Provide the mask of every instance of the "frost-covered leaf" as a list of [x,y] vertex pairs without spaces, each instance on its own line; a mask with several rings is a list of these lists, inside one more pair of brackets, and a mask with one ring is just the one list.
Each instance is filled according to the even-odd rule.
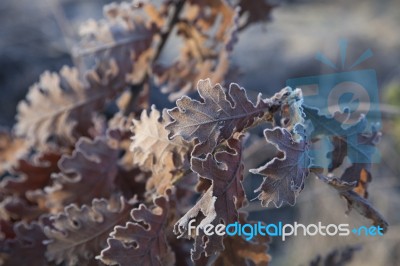
[[5,259],[2,265],[6,266],[25,265],[48,265],[44,255],[46,248],[42,242],[47,239],[43,232],[42,225],[36,222],[34,222],[28,225],[27,223],[19,222],[14,225],[15,238],[11,239],[5,239],[0,241],[0,256]]
[[75,51],[75,57],[78,62],[83,63],[83,67],[91,69],[98,62],[103,63],[114,59],[118,68],[125,73],[120,82],[126,82],[133,84],[141,82],[147,70],[149,61],[154,55],[155,51],[152,46],[155,37],[159,29],[146,14],[148,10],[153,14],[158,11],[150,2],[137,5],[133,3],[123,3],[119,4],[113,3],[105,6],[104,11],[105,19],[99,21],[89,20],[81,27],[80,31],[82,39]]
[[[18,123],[16,127],[17,134],[26,137],[35,145],[42,146],[48,142],[54,143],[63,147],[73,144],[81,136],[88,136],[88,130],[93,126],[92,119],[93,113],[102,110],[109,99],[113,99],[130,84],[140,82],[147,70],[148,61],[154,52],[151,46],[157,30],[154,24],[145,21],[136,15],[136,7],[132,4],[113,5],[106,7],[107,20],[98,23],[94,21],[88,22],[81,32],[83,40],[75,52],[76,61],[84,61],[79,74],[77,69],[65,67],[58,74],[44,73],[38,83],[31,87],[26,100],[21,102],[18,107]],[[92,63],[85,62],[89,58],[96,61]]]
[[219,83],[212,87],[210,80],[206,79],[198,82],[197,88],[202,101],[193,100],[189,97],[185,96],[176,101],[177,107],[168,111],[169,115],[173,118],[173,122],[167,125],[166,129],[170,131],[169,137],[173,138],[180,135],[185,141],[192,141],[196,140],[200,143],[196,149],[195,155],[204,154],[213,151],[217,144],[224,140],[228,139],[236,132],[242,132],[255,123],[260,118],[266,114],[270,114],[279,108],[278,104],[289,96],[292,92],[287,89],[282,90],[271,99],[262,100],[259,95],[256,105],[247,98],[246,90],[233,82],[227,92]]
[[349,211],[353,209],[355,210],[362,215],[371,220],[375,226],[380,226],[383,230],[383,232],[386,232],[388,228],[389,224],[388,223],[382,215],[371,205],[369,201],[357,194],[356,192],[349,190],[350,191],[345,191],[340,193],[340,195],[344,197],[348,203],[348,207]]
[[169,209],[168,200],[164,197],[159,197],[154,200],[155,208],[151,210],[143,204],[132,210],[131,215],[133,222],[128,222],[123,226],[116,226],[107,241],[108,247],[101,251],[101,255],[97,257],[104,263],[108,265],[113,265],[117,264],[122,266],[135,264],[136,265],[173,265],[175,262],[175,257],[170,248],[166,240],[166,226]]
[[180,137],[175,138],[171,140],[168,137],[168,132],[165,128],[165,125],[170,122],[170,117],[164,112],[161,118],[160,113],[153,105],[149,116],[146,110],[143,111],[139,120],[133,119],[134,126],[131,128],[133,134],[131,147],[130,148],[133,153],[133,164],[136,164],[145,171],[151,171],[152,174],[146,185],[147,191],[151,194],[155,189],[158,194],[165,194],[166,190],[172,186],[174,176],[173,171],[175,173],[182,169],[183,165],[188,163],[189,152],[191,149],[191,144],[183,141]]
[[283,128],[266,129],[264,132],[267,141],[274,145],[279,151],[283,153],[283,157],[276,157],[265,165],[257,169],[251,169],[250,172],[265,176],[262,185],[254,192],[260,192],[258,197],[262,202],[262,206],[268,206],[270,202],[274,203],[276,207],[280,207],[285,203],[292,205],[296,203],[296,198],[303,188],[305,179],[309,173],[310,158],[308,154],[309,150],[308,136],[304,133],[304,127],[297,123],[294,130],[303,137],[297,141],[294,140],[292,134],[287,130]]
[[388,227],[388,223],[385,219],[370,203],[370,202],[361,195],[354,189],[358,181],[354,181],[350,183],[336,177],[327,177],[320,173],[315,173],[320,179],[334,188],[338,191],[340,196],[341,196],[346,200],[348,207],[348,213],[353,209],[357,211],[360,214],[371,220],[375,226],[380,226],[385,233]]
[[164,127],[171,121],[169,116],[164,112],[161,118],[160,112],[153,105],[149,115],[145,109],[141,115],[139,120],[133,119],[133,126],[131,129],[133,134],[131,147],[130,148],[133,153],[135,163],[145,170],[151,170],[151,166],[155,164],[163,164],[163,163],[168,155],[173,154],[179,164],[177,168],[182,165],[185,160],[191,145],[186,143],[179,137],[177,137],[171,140],[168,137],[168,132]]
[[341,180],[341,179],[334,176],[326,176],[321,173],[316,173],[314,170],[314,172],[318,177],[320,179],[334,188],[340,192],[347,191],[354,189],[356,187],[357,183],[356,181],[352,182],[348,182]]
[[173,154],[169,154],[164,157],[162,164],[153,165],[151,168],[151,172],[150,176],[147,180],[146,185],[146,196],[152,196],[153,194],[158,195],[165,195],[169,189],[171,189],[176,181],[183,177],[184,173],[184,169],[176,168],[176,163],[174,159]]
[[[188,235],[188,222],[192,219],[196,219],[197,224],[202,227],[208,224],[212,224],[216,225],[220,223],[227,224],[237,222],[239,217],[238,210],[244,205],[245,199],[245,195],[242,184],[243,176],[242,151],[241,143],[239,139],[232,138],[229,142],[229,149],[217,152],[214,156],[209,153],[205,159],[193,157],[191,161],[192,169],[201,177],[212,181],[212,185],[208,189],[202,196],[195,206],[190,209],[175,225],[174,232],[181,237]],[[224,249],[223,240],[222,236],[215,235],[209,236],[205,239],[202,231],[200,235],[195,237],[194,249],[192,251],[192,260],[198,260],[204,251],[207,257]]]
[[41,77],[39,82],[31,87],[28,93],[26,100],[19,103],[18,108],[17,123],[15,128],[17,135],[26,137],[32,144],[41,149],[46,148],[46,144],[50,143],[57,146],[64,147],[70,147],[81,136],[89,136],[89,130],[94,126],[92,118],[94,113],[103,109],[108,99],[115,97],[121,90],[125,88],[124,82],[120,82],[121,76],[121,72],[113,62],[105,73],[100,73],[94,71],[87,75],[87,80],[82,81],[79,76],[78,70],[74,68],[64,67],[59,74],[46,72]]
[[122,196],[121,198],[108,200],[102,199],[94,199],[91,206],[83,205],[80,209],[75,205],[70,205],[66,207],[64,212],[55,216],[50,217],[51,225],[44,228],[44,231],[48,238],[46,242],[47,249],[46,256],[49,261],[53,261],[58,264],[63,263],[66,265],[87,265],[94,263],[95,257],[106,245],[106,241],[115,226],[124,224],[130,219],[130,211],[133,205],[138,202],[134,199],[127,203]]
[[31,197],[44,200],[45,204],[53,213],[62,210],[64,206],[74,203],[79,204],[90,204],[93,198],[108,198],[113,191],[115,186],[114,182],[118,172],[118,150],[108,145],[106,138],[97,138],[93,141],[82,137],[77,143],[74,151],[71,156],[65,155],[61,158],[58,164],[61,172],[53,176],[54,179],[52,187],[46,187],[44,192],[40,192],[39,195],[32,195]]

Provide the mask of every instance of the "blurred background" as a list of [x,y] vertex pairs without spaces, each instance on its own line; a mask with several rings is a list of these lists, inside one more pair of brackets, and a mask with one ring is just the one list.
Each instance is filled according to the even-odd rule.
[[[390,223],[389,231],[382,237],[293,237],[284,242],[276,237],[271,244],[272,265],[307,265],[316,257],[347,246],[361,247],[348,265],[400,265],[400,153],[400,35],[398,29],[400,25],[400,0],[314,1],[274,1],[280,5],[273,12],[271,22],[265,25],[252,26],[241,35],[233,54],[233,60],[243,73],[236,82],[249,90],[260,91],[269,96],[283,87],[288,79],[334,73],[333,69],[314,59],[317,52],[321,52],[335,63],[340,62],[339,41],[346,38],[348,45],[345,63],[352,64],[366,49],[371,49],[373,56],[355,68],[355,70],[372,69],[376,71],[381,112],[383,137],[379,146],[382,161],[373,166],[373,180],[369,187],[369,199]],[[75,43],[78,25],[90,18],[99,19],[102,15],[102,5],[112,2],[104,0],[34,0],[1,0],[0,5],[0,125],[10,127],[14,124],[17,103],[24,98],[30,85],[36,82],[44,70],[58,71],[64,64],[72,65],[70,52]],[[296,207],[287,207],[262,209],[254,204],[250,203],[251,218],[268,222],[301,223],[348,223],[355,226],[371,224],[354,211],[346,215],[346,203],[331,189],[311,176],[299,197]],[[261,179],[249,178],[245,182],[249,199],[254,198],[253,190],[260,184]]]

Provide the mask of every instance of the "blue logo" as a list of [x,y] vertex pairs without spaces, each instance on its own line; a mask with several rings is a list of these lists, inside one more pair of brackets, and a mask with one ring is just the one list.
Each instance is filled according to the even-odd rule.
[[[379,130],[381,125],[381,117],[379,107],[379,98],[376,71],[372,69],[352,70],[374,55],[370,49],[362,53],[357,60],[348,66],[346,63],[347,41],[342,40],[340,43],[340,65],[335,64],[327,57],[321,53],[316,53],[316,59],[329,67],[333,73],[288,79],[285,84],[293,88],[301,88],[303,92],[304,104],[311,107],[315,107],[319,109],[320,113],[329,117],[333,117],[340,123],[343,128],[350,127],[358,123],[361,116],[364,116],[368,122],[365,127],[358,127],[360,131],[346,136],[341,135],[344,130],[332,128],[330,135],[348,139],[345,141],[353,147],[357,147],[357,153],[352,149],[348,149],[347,155],[352,163],[376,163],[380,161],[379,154],[373,145],[364,145],[360,139],[362,134],[367,132],[373,133]],[[327,154],[331,148],[330,143],[325,141],[320,142],[318,149],[311,150],[311,155],[314,159],[313,165],[321,167],[330,167],[330,161],[320,153]],[[366,162],[365,156],[360,156],[360,154],[372,154],[372,156],[368,156],[368,162]],[[333,116],[337,112],[346,113],[349,115]]]

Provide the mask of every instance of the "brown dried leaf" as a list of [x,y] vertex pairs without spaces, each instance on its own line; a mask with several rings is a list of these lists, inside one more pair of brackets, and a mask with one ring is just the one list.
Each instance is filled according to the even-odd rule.
[[37,200],[44,199],[47,207],[54,213],[62,210],[66,205],[74,203],[79,205],[86,204],[90,204],[93,198],[108,198],[114,190],[114,184],[118,171],[118,150],[108,145],[106,138],[97,138],[93,141],[82,137],[77,143],[74,151],[71,156],[63,156],[59,162],[61,173],[53,175],[54,181],[52,187],[46,187],[44,192],[39,195],[30,195]]
[[94,262],[95,257],[106,245],[107,238],[114,227],[126,223],[130,216],[130,211],[133,205],[137,203],[136,199],[126,202],[123,197],[109,200],[101,199],[93,199],[91,206],[83,205],[80,209],[75,205],[70,205],[66,207],[64,212],[56,216],[50,217],[51,225],[44,228],[44,231],[49,240],[46,241],[47,249],[46,256],[49,261],[53,261],[58,264],[63,262],[66,265],[87,265]]
[[107,133],[110,146],[118,148],[120,154],[118,164],[118,173],[115,180],[115,184],[117,188],[127,199],[135,195],[142,195],[145,190],[145,181],[148,177],[148,173],[142,171],[133,163],[134,159],[133,154],[130,150],[131,140],[131,122],[135,115],[134,113],[131,113],[127,116],[125,116],[119,111],[109,122]]
[[82,62],[84,68],[92,68],[96,61],[107,62],[113,58],[117,64],[118,69],[125,74],[120,81],[132,84],[140,83],[147,71],[148,64],[154,55],[155,51],[152,47],[153,41],[160,28],[154,23],[162,24],[162,16],[158,13],[158,21],[151,21],[155,18],[157,10],[149,1],[140,5],[133,3],[114,3],[104,6],[104,15],[106,19],[98,21],[90,20],[83,25],[80,31],[82,40],[75,52],[78,61]]
[[89,136],[88,131],[93,126],[92,119],[92,114],[103,109],[108,100],[114,98],[125,89],[127,85],[141,81],[147,70],[147,61],[155,54],[151,46],[157,30],[154,24],[148,23],[136,16],[135,7],[131,5],[113,5],[108,6],[105,10],[108,20],[97,23],[93,21],[88,23],[81,32],[83,40],[76,52],[77,59],[84,61],[89,58],[96,61],[96,65],[83,61],[84,68],[81,73],[85,73],[89,70],[85,78],[78,74],[78,70],[65,67],[61,70],[59,75],[47,72],[43,74],[39,82],[32,87],[27,96],[27,100],[20,103],[18,109],[18,123],[15,128],[18,135],[25,136],[35,145],[39,147],[44,146],[48,141],[63,147],[72,145],[81,136]]
[[354,209],[360,214],[369,219],[372,220],[374,225],[383,228],[383,232],[386,232],[388,227],[388,223],[382,215],[371,205],[369,201],[355,191],[354,191],[357,181],[350,183],[336,177],[327,177],[319,173],[315,174],[323,181],[331,186],[336,189],[339,193],[346,201],[348,205],[348,212]]
[[293,206],[296,202],[296,198],[303,188],[305,178],[309,175],[310,158],[308,154],[309,149],[308,136],[306,136],[302,125],[298,124],[294,128],[296,134],[301,136],[300,140],[295,140],[293,135],[288,130],[277,127],[273,129],[265,129],[264,134],[268,142],[274,145],[278,150],[284,154],[283,158],[276,157],[265,165],[257,169],[251,169],[250,172],[265,176],[263,183],[255,192],[261,192],[258,196],[263,206],[267,206],[271,201],[278,208],[287,203]]
[[25,223],[19,222],[14,225],[14,229],[16,237],[13,239],[7,239],[0,241],[0,256],[4,257],[5,260],[2,265],[6,266],[9,265],[48,265],[44,255],[46,248],[42,242],[47,239],[43,231],[42,226],[38,223],[34,222],[28,225]]
[[272,100],[261,100],[260,94],[255,105],[249,100],[246,94],[246,90],[233,83],[231,84],[228,92],[218,84],[212,86],[210,80],[199,80],[197,87],[200,96],[203,101],[201,102],[194,100],[189,97],[185,96],[176,101],[177,107],[167,111],[174,121],[167,125],[166,129],[170,131],[169,137],[173,138],[180,135],[184,140],[189,142],[196,140],[200,143],[196,149],[195,156],[213,151],[217,144],[224,140],[228,139],[236,132],[242,132],[252,125],[267,112],[277,109],[274,100],[282,98],[280,94],[275,95]]
[[[50,143],[57,146],[66,147],[72,146],[80,136],[89,136],[89,130],[94,126],[92,118],[94,112],[103,109],[108,99],[116,96],[125,87],[124,83],[119,81],[125,77],[113,62],[106,73],[92,72],[87,77],[87,81],[82,81],[76,68],[63,67],[59,74],[46,72],[42,75],[39,82],[31,87],[27,96],[27,100],[20,102],[18,108],[17,123],[15,129],[17,134],[25,137],[35,146],[41,149],[46,148],[46,144]],[[105,77],[101,77],[104,73]]]
[[385,219],[369,202],[369,201],[359,195],[355,192],[350,190],[351,191],[345,191],[340,193],[340,195],[344,197],[346,199],[348,206],[349,210],[354,209],[359,213],[369,219],[372,220],[374,225],[379,226],[384,229],[383,230],[384,234],[387,230],[389,225],[387,221]]
[[116,226],[107,241],[109,246],[106,249],[102,250],[101,255],[97,257],[104,263],[108,265],[118,264],[122,266],[127,265],[132,265],[133,261],[137,265],[173,265],[175,262],[175,257],[168,244],[165,237],[166,233],[165,228],[169,210],[168,200],[164,197],[154,199],[155,209],[151,210],[144,205],[140,205],[139,208],[132,209],[131,216],[134,222],[127,222],[125,226]]
[[[179,234],[179,237],[185,236],[188,232],[188,222],[194,218],[201,228],[210,223],[216,225],[220,223],[227,224],[237,222],[239,217],[238,210],[245,204],[245,195],[242,184],[243,177],[242,150],[240,140],[232,138],[229,142],[229,151],[219,151],[213,156],[209,153],[205,159],[193,157],[191,161],[192,169],[201,177],[212,181],[211,187],[203,194],[201,198],[175,225],[174,230],[175,234]],[[208,236],[206,241],[202,232],[195,240],[194,248],[192,251],[192,260],[198,260],[204,251],[207,257],[224,249],[223,241],[223,237],[216,235]]]

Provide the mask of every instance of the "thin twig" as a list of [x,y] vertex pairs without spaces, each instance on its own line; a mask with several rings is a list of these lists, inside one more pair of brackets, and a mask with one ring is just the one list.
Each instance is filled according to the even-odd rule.
[[179,19],[180,14],[183,9],[185,1],[181,0],[182,1],[178,1],[175,5],[174,12],[168,24],[167,29],[165,32],[161,33],[161,40],[159,45],[153,58],[151,64],[150,62],[148,70],[145,74],[142,80],[138,83],[130,86],[131,96],[130,100],[127,106],[131,106],[135,102],[138,95],[139,95],[138,91],[140,91],[145,83],[149,81],[150,76],[149,73],[152,65],[157,61],[163,50],[167,42],[172,31]]

